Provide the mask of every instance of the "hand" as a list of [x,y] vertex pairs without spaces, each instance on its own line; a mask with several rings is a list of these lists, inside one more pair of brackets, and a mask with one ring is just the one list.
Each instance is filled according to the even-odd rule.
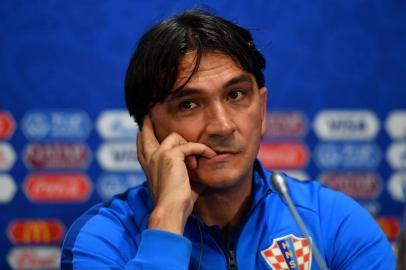
[[191,213],[195,202],[204,188],[202,184],[189,180],[188,169],[195,169],[198,165],[195,155],[199,155],[208,158],[210,158],[216,155],[214,151],[204,144],[188,142],[181,136],[176,133],[172,133],[163,140],[160,145],[155,136],[150,118],[146,116],[143,123],[142,131],[137,134],[137,149],[138,159],[147,177],[155,205],[149,219],[149,228],[159,229],[169,231],[174,233],[183,234],[184,227],[187,219]]

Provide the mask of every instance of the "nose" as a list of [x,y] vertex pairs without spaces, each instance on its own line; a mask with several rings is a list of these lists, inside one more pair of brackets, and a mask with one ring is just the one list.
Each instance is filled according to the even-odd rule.
[[233,118],[230,111],[227,110],[224,105],[219,102],[219,103],[214,104],[208,109],[206,129],[207,135],[212,136],[220,136],[222,137],[231,135],[236,129],[236,125],[233,121]]

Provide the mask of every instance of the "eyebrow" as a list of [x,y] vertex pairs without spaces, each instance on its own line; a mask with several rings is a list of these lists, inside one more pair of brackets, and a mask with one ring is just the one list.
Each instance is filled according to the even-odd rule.
[[[183,87],[185,88],[180,88],[169,94],[168,98],[171,100],[181,98],[187,96],[189,96],[200,93],[202,91],[198,88],[190,87]],[[246,82],[250,83],[251,87],[253,83],[251,77],[246,74],[242,74],[232,78],[224,84],[223,85],[222,87],[225,88],[232,86],[236,84]]]

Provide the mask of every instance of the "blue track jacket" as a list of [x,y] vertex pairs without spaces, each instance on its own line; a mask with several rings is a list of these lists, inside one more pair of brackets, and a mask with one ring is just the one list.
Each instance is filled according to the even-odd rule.
[[[79,218],[70,228],[64,241],[61,260],[61,269],[93,269],[164,270],[206,269],[215,270],[230,269],[249,270],[290,269],[304,270],[309,269],[319,269],[309,248],[282,197],[274,190],[269,181],[270,173],[264,170],[257,160],[254,167],[252,208],[239,225],[228,228],[228,242],[224,243],[221,230],[216,226],[207,226],[198,217],[191,215],[187,222],[183,236],[157,230],[147,229],[148,219],[153,207],[150,191],[145,183],[115,197],[109,202],[96,205]],[[393,252],[385,236],[366,210],[347,196],[320,185],[317,181],[303,182],[287,177],[291,197],[306,225],[312,240],[317,246],[329,269],[357,270],[376,269],[386,270],[395,268]]]

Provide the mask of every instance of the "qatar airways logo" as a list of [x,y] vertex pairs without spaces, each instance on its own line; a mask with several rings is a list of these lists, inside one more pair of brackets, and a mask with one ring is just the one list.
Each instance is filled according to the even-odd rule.
[[25,148],[24,155],[24,159],[25,163],[28,167],[37,169],[52,168],[78,168],[82,169],[87,167],[90,161],[91,157],[90,151],[86,145],[81,143],[34,143],[29,145]]
[[138,161],[137,156],[136,144],[133,142],[130,143],[126,142],[108,142],[101,145],[97,152],[97,158],[100,164],[104,170],[115,171],[141,171],[142,169]]
[[45,111],[36,110],[34,111],[27,112],[22,121],[21,126],[23,132],[28,139],[38,140],[49,139],[85,139],[91,130],[92,124],[89,117],[84,111],[78,110],[65,110],[55,111],[43,110]]
[[379,176],[373,173],[355,172],[327,172],[329,173],[324,173],[319,177],[323,184],[335,190],[343,192],[352,197],[356,199],[374,199],[380,195],[382,188],[382,181]]
[[304,136],[307,131],[308,127],[307,120],[304,114],[300,112],[296,111],[271,111],[273,112],[268,112],[267,117],[267,128],[265,136],[268,137],[300,137]]
[[319,112],[314,122],[314,128],[316,133],[321,139],[328,140],[369,140],[375,138],[379,130],[380,126],[378,119],[373,112],[366,110],[327,110]]
[[134,121],[130,116],[128,112],[124,110],[108,110],[102,112],[97,121],[97,129],[101,137],[105,139],[135,139],[138,129],[137,125]]
[[406,139],[406,110],[398,110],[391,112],[385,122],[385,129],[392,139],[396,139],[400,140],[401,139]]
[[351,142],[345,143],[342,142],[338,143],[321,143],[316,146],[314,153],[314,159],[319,167],[327,170],[344,169],[352,170],[353,169],[375,169],[381,161],[382,157],[381,150],[376,144],[372,143]]

